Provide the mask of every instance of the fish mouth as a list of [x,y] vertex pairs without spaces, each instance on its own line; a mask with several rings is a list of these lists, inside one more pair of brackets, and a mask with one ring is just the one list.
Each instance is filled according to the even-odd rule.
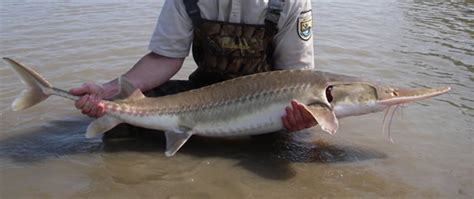
[[379,97],[378,104],[390,106],[395,105],[407,103],[417,101],[424,99],[429,98],[443,94],[447,92],[452,89],[448,86],[444,87],[430,88],[392,88],[384,89]]

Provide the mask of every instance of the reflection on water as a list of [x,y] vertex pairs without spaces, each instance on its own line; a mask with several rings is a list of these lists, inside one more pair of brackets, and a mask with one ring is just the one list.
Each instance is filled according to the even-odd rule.
[[[359,161],[376,158],[384,158],[384,154],[354,146],[342,146],[334,145],[321,139],[309,142],[302,142],[292,137],[301,137],[302,133],[287,134],[283,132],[246,138],[216,138],[194,137],[178,152],[200,158],[218,157],[239,160],[238,165],[266,178],[280,178],[287,179],[295,176],[289,164],[298,162],[307,163],[330,163]],[[0,158],[12,160],[17,163],[30,163],[63,156],[88,153],[117,153],[127,151],[131,151],[143,153],[154,153],[163,156],[165,145],[164,133],[158,131],[142,129],[131,130],[135,134],[117,138],[104,138],[102,142],[98,139],[84,139],[85,127],[86,123],[79,121],[51,121],[47,127],[17,136],[1,140]],[[72,132],[70,128],[54,128],[63,126],[76,127]],[[126,125],[121,126],[126,127],[118,130],[127,129]]]
[[[6,159],[10,159],[16,162],[22,162],[27,163],[50,159],[61,156],[96,152],[101,151],[101,141],[94,139],[84,139],[84,134],[87,123],[80,121],[60,121],[51,121],[48,126],[41,128],[34,129],[34,131],[4,139],[2,139],[0,147],[0,158]],[[70,128],[64,128],[65,126]],[[58,142],[59,139],[62,142]]]
[[[8,107],[22,86],[9,68],[0,66],[0,198],[7,198],[77,198],[152,198],[220,198],[232,196],[236,198],[288,198],[335,197],[474,198],[473,120],[474,116],[474,4],[468,1],[330,1],[319,0],[313,1],[315,50],[315,62],[318,69],[378,80],[390,84],[411,87],[430,87],[450,85],[454,88],[449,94],[404,107],[403,116],[397,114],[392,125],[392,135],[397,142],[390,144],[381,130],[382,114],[343,119],[337,136],[326,135],[316,128],[303,132],[290,134],[282,133],[246,138],[217,138],[193,137],[172,159],[163,156],[164,140],[161,133],[145,132],[133,137],[109,139],[85,139],[83,135],[89,120],[75,111],[71,102],[54,97],[28,111],[14,112]],[[38,70],[57,87],[69,88],[87,81],[106,81],[124,72],[146,52],[147,43],[162,5],[163,1],[120,2],[102,1],[61,2],[57,1],[23,3],[14,1],[1,1],[0,6],[0,55],[16,58]],[[195,67],[189,57],[177,78],[184,78]]]

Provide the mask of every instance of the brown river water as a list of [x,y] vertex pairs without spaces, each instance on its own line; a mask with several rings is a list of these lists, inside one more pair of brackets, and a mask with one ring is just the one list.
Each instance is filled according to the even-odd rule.
[[[0,198],[331,198],[350,197],[373,198],[386,197],[409,198],[474,198],[474,149],[473,145],[474,113],[474,3],[462,1],[410,1],[406,0],[364,1],[351,0],[341,1],[313,0],[315,64],[318,69],[376,80],[390,84],[409,87],[440,86],[450,85],[453,89],[449,94],[405,106],[402,111],[395,114],[391,130],[395,142],[391,143],[382,130],[383,113],[342,119],[337,135],[331,136],[316,128],[290,134],[284,133],[252,138],[236,138],[214,139],[194,137],[172,159],[164,156],[164,141],[162,136],[148,136],[104,142],[100,138],[87,139],[83,136],[90,120],[74,109],[72,102],[58,97],[53,97],[39,105],[21,112],[13,112],[9,105],[24,86],[5,63],[0,64]],[[67,89],[88,81],[105,82],[123,73],[147,52],[148,42],[163,3],[159,0],[131,2],[106,0],[96,1],[24,1],[2,0],[0,4],[0,55],[15,58],[33,67],[59,88]],[[195,67],[192,59],[188,58],[183,69],[175,78],[185,78]]]

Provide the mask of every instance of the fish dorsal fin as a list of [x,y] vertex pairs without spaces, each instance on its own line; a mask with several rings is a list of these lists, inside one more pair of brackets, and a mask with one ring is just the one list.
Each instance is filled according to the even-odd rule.
[[119,89],[119,93],[111,99],[112,101],[119,100],[133,100],[138,99],[145,98],[145,97],[142,92],[129,81],[124,77],[122,75],[118,80],[120,88]]
[[323,130],[329,133],[330,134],[335,134],[338,128],[338,120],[335,115],[335,113],[330,109],[331,108],[314,105],[309,105],[311,106],[307,106],[307,111],[311,113],[311,114],[318,123],[318,124],[321,128]]
[[130,96],[125,99],[126,100],[133,100],[145,98],[145,96],[141,91],[140,89],[136,89]]

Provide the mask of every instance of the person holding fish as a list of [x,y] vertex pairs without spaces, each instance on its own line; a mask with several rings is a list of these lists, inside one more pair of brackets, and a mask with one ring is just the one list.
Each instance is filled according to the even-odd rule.
[[[282,0],[271,0],[267,1],[259,0],[250,1],[232,0],[167,0],[164,4],[149,45],[150,52],[144,56],[127,72],[123,76],[148,96],[163,96],[198,88],[237,77],[266,71],[294,69],[312,69],[314,65],[313,52],[311,0],[286,1]],[[101,117],[105,112],[105,106],[99,102],[103,99],[110,99],[118,93],[119,87],[118,80],[116,79],[101,85],[90,83],[85,83],[79,87],[69,90],[70,94],[82,96],[75,104],[76,108],[82,110],[82,113],[91,117]],[[304,106],[294,99],[286,109],[286,115],[281,118],[285,128],[289,131],[298,131],[318,124]],[[170,80],[181,68],[191,49],[198,68],[189,76],[189,80]]]

